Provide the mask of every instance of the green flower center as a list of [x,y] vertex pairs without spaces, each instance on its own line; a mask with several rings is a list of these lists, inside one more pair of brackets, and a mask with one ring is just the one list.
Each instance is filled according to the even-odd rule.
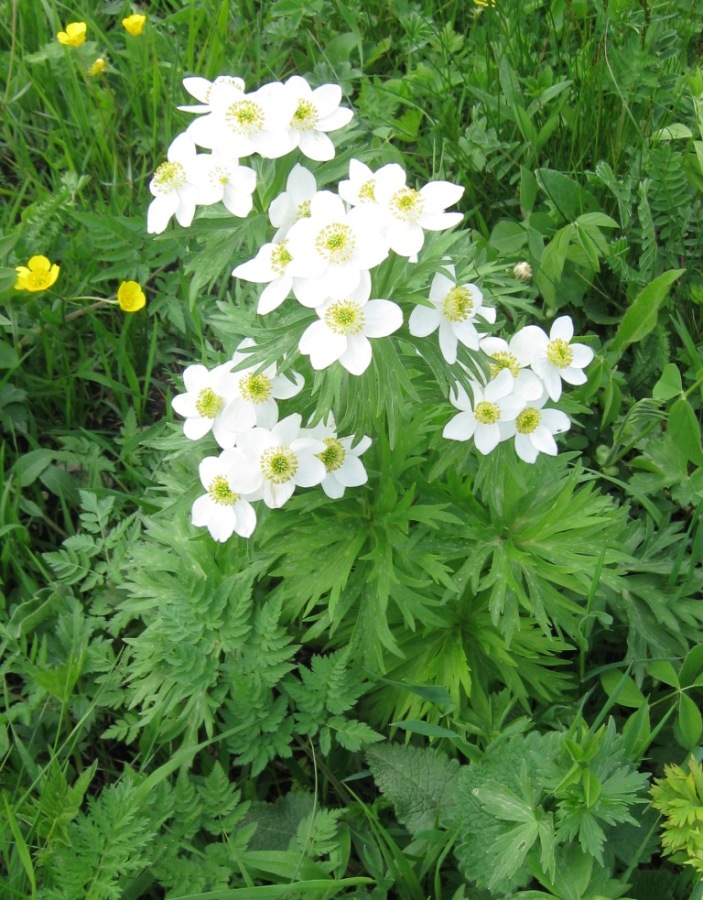
[[290,127],[299,131],[308,131],[313,129],[317,123],[319,115],[317,110],[313,103],[307,100],[301,99],[290,123]]
[[324,318],[325,324],[335,333],[345,335],[358,335],[362,330],[365,323],[365,317],[362,309],[355,301],[344,300],[333,303],[326,312]]
[[408,187],[405,187],[394,194],[390,202],[390,211],[397,218],[409,223],[416,223],[422,215],[424,206],[424,202],[420,192]]
[[187,181],[185,169],[179,162],[167,161],[158,166],[153,178],[153,187],[161,194],[167,194],[183,186]]
[[311,213],[310,207],[311,205],[311,200],[306,200],[298,204],[296,216],[297,220],[310,217]]
[[278,446],[267,450],[261,455],[260,467],[266,479],[275,484],[284,484],[293,478],[298,468],[298,459],[295,453],[287,447]]
[[507,351],[499,351],[491,356],[492,361],[489,367],[491,378],[494,379],[504,369],[508,369],[515,379],[517,378],[520,370],[519,362],[513,354]]
[[443,303],[443,316],[452,322],[462,322],[467,320],[471,315],[474,309],[474,304],[471,291],[467,286],[455,286],[448,291]]
[[322,228],[316,237],[315,246],[318,253],[333,264],[342,264],[348,262],[354,252],[355,246],[354,236],[351,227],[341,223],[333,223]]
[[234,103],[229,106],[225,115],[225,120],[231,130],[240,135],[249,136],[256,134],[262,130],[264,121],[264,115],[260,106],[250,100],[243,100]]
[[274,245],[271,251],[271,256],[270,263],[272,268],[277,275],[283,276],[287,267],[293,258],[287,248],[287,241],[283,241],[278,244]]
[[260,403],[268,400],[271,395],[271,380],[263,373],[256,374],[252,373],[241,378],[239,384],[240,393],[244,399],[254,403]]
[[240,495],[232,490],[225,476],[219,475],[213,480],[208,489],[208,494],[215,503],[226,506],[233,505],[240,499]]
[[541,421],[541,415],[538,409],[532,407],[528,407],[519,413],[516,420],[516,429],[521,434],[532,434],[539,425]]
[[327,449],[317,455],[317,458],[321,460],[324,464],[328,473],[336,471],[343,465],[346,454],[346,452],[340,441],[337,438],[330,437],[323,439]]
[[365,202],[375,202],[375,179],[368,179],[360,188],[358,193],[359,199]]
[[563,339],[558,338],[549,342],[547,349],[547,357],[550,363],[561,369],[569,367],[573,361],[573,352],[568,342]]
[[213,389],[208,387],[201,390],[196,401],[196,409],[200,416],[207,418],[213,419],[220,413],[224,406],[224,398],[215,393]]
[[497,423],[500,419],[500,409],[497,404],[486,401],[478,402],[474,410],[474,415],[478,423],[486,425],[491,425]]

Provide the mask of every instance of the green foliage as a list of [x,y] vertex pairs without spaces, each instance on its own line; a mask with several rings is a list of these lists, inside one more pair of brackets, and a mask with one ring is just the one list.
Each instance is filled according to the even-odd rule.
[[698,761],[691,757],[687,760],[688,772],[678,765],[667,765],[664,769],[664,777],[655,780],[650,792],[652,796],[652,806],[663,814],[664,818],[662,825],[662,844],[666,855],[671,857],[676,861],[692,867],[697,873],[703,873],[703,798],[703,769]]

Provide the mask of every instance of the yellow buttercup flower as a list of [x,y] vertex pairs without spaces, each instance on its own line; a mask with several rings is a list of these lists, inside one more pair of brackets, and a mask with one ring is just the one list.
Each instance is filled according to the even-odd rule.
[[117,294],[117,298],[120,308],[125,312],[131,313],[139,310],[145,306],[146,302],[146,297],[138,282],[133,281],[121,282]]
[[29,259],[27,266],[16,266],[18,277],[14,287],[18,290],[24,290],[35,292],[47,290],[55,283],[59,274],[60,268],[57,264],[52,265],[48,258],[42,255],[36,255]]
[[99,76],[103,74],[106,68],[106,61],[101,57],[95,60],[89,68],[87,74],[92,77]]
[[74,47],[80,47],[84,42],[86,37],[87,27],[86,22],[75,22],[67,24],[66,31],[61,31],[56,35],[59,42],[67,46]]
[[146,16],[139,14],[133,14],[122,20],[122,24],[128,33],[133,36],[137,36],[141,35],[143,29],[146,21]]

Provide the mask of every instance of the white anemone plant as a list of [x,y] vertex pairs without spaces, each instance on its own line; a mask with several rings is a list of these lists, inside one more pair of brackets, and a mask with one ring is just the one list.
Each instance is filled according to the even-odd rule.
[[[325,167],[334,157],[340,138],[329,136],[348,125],[353,111],[341,105],[343,93],[339,84],[312,85],[300,75],[248,91],[241,77],[222,75],[212,81],[195,76],[184,79],[184,87],[197,102],[179,108],[196,116],[184,133],[176,137],[150,185],[154,198],[148,213],[148,231],[162,233],[172,217],[188,228],[199,206],[221,205],[232,216],[270,222],[270,232],[256,248],[240,229],[231,272],[244,305],[258,291],[253,306],[267,324],[242,335],[240,314],[235,332],[243,336],[231,359],[209,368],[197,362],[184,370],[185,391],[173,399],[173,410],[184,417],[184,435],[193,440],[213,438],[223,452],[203,459],[199,471],[206,493],[194,501],[192,523],[208,529],[215,541],[250,537],[256,525],[256,502],[277,510],[300,488],[320,488],[329,500],[346,502],[346,492],[373,489],[361,457],[372,443],[366,406],[373,401],[386,411],[389,430],[400,408],[392,397],[402,379],[412,380],[426,359],[427,371],[446,366],[444,383],[455,384],[449,399],[458,411],[443,427],[444,438],[473,443],[480,454],[490,454],[500,442],[512,441],[518,458],[528,463],[557,452],[556,436],[571,427],[567,414],[544,405],[561,397],[562,383],[582,385],[593,350],[574,341],[573,323],[566,315],[555,320],[548,335],[536,325],[526,324],[509,339],[493,332],[501,311],[483,278],[492,269],[477,265],[468,244],[473,280],[456,279],[457,261],[447,254],[455,239],[435,235],[457,226],[464,216],[451,208],[462,198],[463,186],[439,179],[416,187],[397,159],[373,166],[352,157],[346,178],[335,188]],[[343,422],[364,422],[358,433],[339,437],[331,401],[345,403]],[[279,420],[279,405],[294,402],[316,426],[303,428],[301,411],[289,411]],[[437,331],[442,363],[425,340]],[[291,370],[311,369],[312,385],[304,394],[304,376]],[[282,159],[292,153],[305,157],[306,165]],[[205,245],[202,255],[204,271],[213,259]],[[413,347],[403,336],[404,324],[415,339]],[[256,155],[268,163],[242,165]],[[376,343],[380,359],[371,369]],[[286,185],[277,196],[273,184]]]

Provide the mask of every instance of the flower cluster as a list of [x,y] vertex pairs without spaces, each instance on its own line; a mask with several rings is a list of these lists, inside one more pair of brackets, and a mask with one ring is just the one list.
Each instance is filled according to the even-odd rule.
[[185,418],[184,434],[194,441],[211,432],[223,452],[217,457],[207,457],[201,462],[199,474],[206,493],[197,499],[192,510],[193,525],[207,527],[215,541],[226,541],[234,532],[248,539],[256,525],[255,501],[262,500],[271,510],[283,506],[298,487],[320,486],[329,498],[342,498],[346,488],[366,484],[368,474],[358,457],[370,446],[371,440],[366,436],[353,448],[353,436],[338,438],[333,417],[312,428],[303,428],[300,414],[291,414],[280,420],[277,401],[292,398],[302,390],[305,381],[298,375],[279,375],[275,365],[264,368],[246,364],[256,345],[251,339],[244,339],[230,361],[211,370],[201,365],[190,365],[183,374],[186,391],[172,400],[173,409]]
[[[79,48],[84,44],[87,34],[87,23],[80,21],[67,24],[65,31],[59,31],[56,36],[58,41],[65,46],[75,48]],[[122,24],[129,35],[136,37],[142,34],[147,18],[145,14],[132,14],[127,17],[122,19]],[[90,71],[89,74],[94,75],[99,74],[103,70],[98,67],[99,71]],[[101,60],[96,60],[94,66],[99,62],[105,62]]]
[[[351,159],[347,177],[335,189],[319,189],[315,171],[297,163],[289,171],[285,189],[267,208],[272,235],[251,259],[234,266],[233,277],[262,285],[256,312],[267,316],[290,298],[311,313],[298,338],[297,350],[317,372],[337,364],[353,376],[362,376],[372,362],[372,342],[398,332],[405,320],[401,303],[375,292],[374,283],[394,284],[391,278],[376,278],[376,270],[396,256],[415,264],[426,246],[427,232],[440,232],[459,224],[463,214],[447,210],[463,196],[462,186],[439,180],[414,188],[399,163],[383,165],[374,170],[358,159]],[[277,509],[299,488],[320,485],[330,498],[342,497],[346,488],[364,484],[368,477],[359,456],[370,446],[370,438],[338,437],[332,414],[322,423],[305,428],[298,412],[279,420],[278,401],[291,399],[303,389],[303,377],[279,375],[280,365],[258,366],[253,363],[254,342],[246,338],[228,362],[210,369],[195,364],[184,371],[185,392],[174,398],[173,409],[185,418],[184,435],[196,440],[211,432],[222,452],[201,462],[200,479],[206,492],[193,506],[193,524],[207,527],[215,540],[226,540],[233,532],[248,538],[256,525],[255,501]],[[457,277],[454,261],[445,257],[429,289],[427,300],[411,310],[407,324],[411,337],[426,338],[437,331],[440,351],[448,366],[463,367],[459,352],[472,358],[474,374],[463,379],[471,394],[458,384],[449,399],[459,411],[443,429],[446,439],[471,440],[482,454],[490,453],[500,442],[513,438],[518,456],[530,463],[541,453],[556,454],[554,436],[570,427],[567,415],[545,405],[560,398],[562,381],[580,385],[594,353],[584,345],[572,343],[573,326],[568,316],[555,320],[549,336],[535,325],[524,326],[509,342],[486,333],[498,316],[477,285]],[[147,214],[147,231],[160,234],[173,216],[184,227],[190,226],[198,206],[220,202],[235,216],[246,217],[253,208],[257,174],[239,161],[255,154],[273,161],[295,150],[318,164],[334,158],[335,148],[328,134],[348,124],[353,113],[341,105],[341,87],[329,83],[314,89],[299,75],[247,92],[241,78],[222,75],[211,82],[198,76],[184,79],[185,88],[198,103],[179,107],[197,117],[170,145],[166,162],[159,166],[149,186],[154,197]],[[475,373],[485,370],[483,381]]]

